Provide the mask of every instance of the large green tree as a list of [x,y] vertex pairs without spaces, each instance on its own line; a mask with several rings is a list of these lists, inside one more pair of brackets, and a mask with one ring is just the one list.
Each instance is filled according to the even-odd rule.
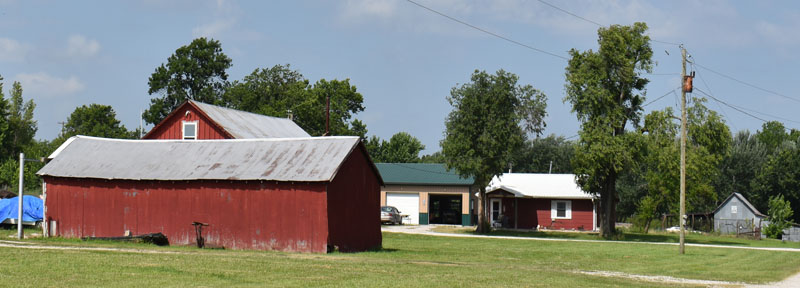
[[350,84],[349,79],[341,80],[328,80],[322,79],[312,84],[298,71],[290,69],[290,65],[277,65],[268,69],[257,69],[240,81],[234,81],[223,97],[223,102],[231,108],[277,117],[287,117],[291,110],[294,121],[301,127],[313,136],[320,136],[325,133],[326,125],[326,107],[328,98],[330,98],[330,112],[329,135],[345,135],[360,136],[366,140],[366,125],[357,119],[353,118],[355,114],[364,110],[363,97],[357,90],[355,86]]
[[444,137],[440,144],[448,169],[454,168],[457,173],[463,177],[473,177],[479,189],[477,232],[484,233],[490,229],[485,210],[486,196],[486,187],[492,178],[503,173],[514,154],[523,144],[528,133],[540,135],[545,126],[544,118],[546,114],[546,95],[529,85],[517,85],[518,78],[515,74],[500,70],[493,75],[477,70],[471,75],[471,82],[452,88],[448,101],[453,108],[447,117],[445,123],[446,129]]
[[9,119],[9,102],[5,97],[3,91],[3,78],[4,77],[0,76],[0,143],[4,144],[0,148],[0,160],[5,159],[10,157],[13,158],[13,152],[14,150],[9,140],[12,139],[11,135]]
[[384,141],[375,136],[367,140],[365,144],[373,161],[377,162],[396,163],[415,163],[420,162],[420,158],[419,153],[426,148],[425,147],[420,140],[406,132],[398,132],[391,137],[388,141]]
[[132,139],[136,138],[135,133],[127,130],[116,117],[116,114],[112,107],[107,105],[92,104],[88,106],[83,105],[75,109],[68,118],[64,127],[64,131],[62,137],[64,139],[77,135],[94,136],[98,137]]
[[[752,194],[748,200],[761,211],[767,211],[770,198],[781,194],[791,203],[793,207],[800,207],[800,148],[796,142],[786,142],[769,157],[764,165],[757,173],[755,178],[751,183]],[[795,214],[793,220],[800,223],[800,214]]]
[[143,118],[147,123],[156,124],[162,120],[171,112],[186,100],[192,100],[212,104],[222,104],[222,95],[228,85],[227,79],[228,75],[226,71],[232,64],[230,58],[223,53],[220,42],[216,40],[203,38],[196,38],[188,45],[179,48],[168,58],[167,63],[156,68],[154,73],[150,77],[148,81],[150,96],[158,93],[159,97],[151,99],[150,107],[144,112]]
[[769,154],[766,146],[747,130],[739,131],[733,138],[728,152],[720,163],[718,177],[714,180],[714,185],[717,195],[718,200],[724,199],[732,193],[737,192],[742,194],[748,199],[755,199],[751,189],[752,181],[755,179],[757,171],[761,170],[768,158]]
[[603,237],[609,238],[615,234],[616,206],[617,199],[616,184],[619,175],[634,160],[631,148],[636,137],[629,137],[625,127],[629,124],[637,126],[640,120],[646,85],[650,81],[641,75],[652,72],[653,63],[649,36],[646,35],[647,27],[646,23],[635,23],[631,26],[614,25],[598,29],[598,51],[589,50],[581,52],[575,49],[570,50],[571,58],[566,69],[566,94],[565,101],[571,103],[572,109],[581,123],[580,138],[573,163],[578,183],[587,191],[600,197],[600,230]]
[[34,121],[34,114],[35,104],[31,98],[25,102],[22,95],[23,90],[20,82],[14,82],[12,86],[8,118],[9,130],[8,140],[6,144],[12,155],[16,155],[24,149],[22,148],[31,144],[34,140],[34,136],[38,128],[36,119]]
[[572,173],[571,160],[574,154],[575,148],[574,142],[566,140],[563,136],[550,135],[546,137],[539,137],[526,141],[518,153],[516,153],[512,162],[512,170],[517,172],[526,173]]

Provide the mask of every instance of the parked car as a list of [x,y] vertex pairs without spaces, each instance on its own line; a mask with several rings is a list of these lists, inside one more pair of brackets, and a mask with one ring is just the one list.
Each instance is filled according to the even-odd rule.
[[390,206],[381,206],[381,224],[387,223],[394,224],[402,225],[402,216],[400,211],[396,207]]

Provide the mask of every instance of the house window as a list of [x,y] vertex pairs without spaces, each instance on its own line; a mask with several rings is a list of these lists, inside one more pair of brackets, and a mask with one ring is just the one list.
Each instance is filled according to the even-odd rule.
[[551,203],[551,219],[571,219],[571,200],[552,200]]
[[738,210],[738,207],[734,205],[732,206],[731,207],[731,214],[737,214]]
[[183,121],[182,124],[182,139],[187,140],[193,140],[197,139],[197,121],[190,121],[192,122]]

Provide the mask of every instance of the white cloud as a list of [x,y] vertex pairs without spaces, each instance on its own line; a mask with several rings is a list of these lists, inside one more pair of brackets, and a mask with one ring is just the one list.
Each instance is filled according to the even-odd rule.
[[397,8],[398,1],[386,0],[349,0],[345,3],[344,10],[344,18],[358,17],[362,17],[366,16],[371,17],[388,18],[394,15],[398,7]]
[[231,29],[235,25],[236,21],[232,18],[225,19],[218,19],[210,23],[204,24],[194,28],[192,31],[193,37],[209,37],[218,38],[225,32]]
[[73,94],[82,90],[86,87],[84,85],[76,76],[71,76],[68,78],[61,78],[50,75],[44,72],[37,73],[25,73],[17,74],[13,79],[20,82],[27,95],[38,96],[45,96],[49,97]]
[[15,62],[19,62],[24,60],[30,49],[28,45],[23,44],[13,39],[0,37],[0,61]]
[[99,51],[101,47],[97,40],[89,39],[82,35],[73,35],[68,38],[67,52],[69,56],[76,57],[90,57],[96,55]]

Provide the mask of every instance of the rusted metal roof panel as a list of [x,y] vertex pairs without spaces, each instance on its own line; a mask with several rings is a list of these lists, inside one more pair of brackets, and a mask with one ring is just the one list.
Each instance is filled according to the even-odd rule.
[[138,180],[264,180],[310,182],[331,181],[343,162],[359,143],[360,138],[347,136],[327,137],[254,139],[210,140],[130,140],[112,139],[82,136],[76,136],[69,139],[50,156],[52,160],[36,174],[58,177]]
[[310,135],[290,119],[267,116],[243,111],[216,106],[194,101],[190,101],[195,105],[201,109],[206,115],[237,139],[268,138],[285,138],[310,137]]

